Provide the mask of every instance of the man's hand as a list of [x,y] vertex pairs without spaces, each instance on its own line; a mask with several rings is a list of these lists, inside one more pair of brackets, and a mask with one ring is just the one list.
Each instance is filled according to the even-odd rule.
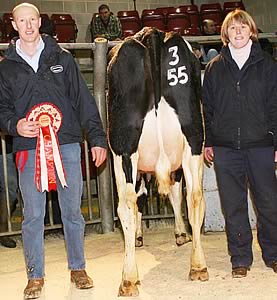
[[213,161],[214,154],[213,149],[212,147],[205,147],[204,150],[204,156],[207,162],[211,164]]
[[27,121],[26,118],[23,118],[18,121],[16,128],[19,135],[24,137],[31,138],[37,137],[39,133],[40,123],[37,121]]
[[92,159],[94,162],[96,167],[98,167],[106,160],[107,154],[107,150],[105,148],[99,147],[92,147],[91,149]]

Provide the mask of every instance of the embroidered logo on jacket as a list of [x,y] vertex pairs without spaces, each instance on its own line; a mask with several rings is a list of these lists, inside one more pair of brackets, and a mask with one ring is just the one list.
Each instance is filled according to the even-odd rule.
[[63,72],[63,66],[61,65],[54,65],[56,66],[51,66],[50,68],[51,72],[55,73],[59,73]]

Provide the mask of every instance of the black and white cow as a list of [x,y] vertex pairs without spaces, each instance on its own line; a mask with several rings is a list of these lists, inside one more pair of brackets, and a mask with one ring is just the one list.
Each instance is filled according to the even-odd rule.
[[[108,137],[111,150],[113,154],[116,182],[119,200],[118,213],[123,229],[125,241],[125,254],[121,285],[119,289],[119,296],[137,296],[139,280],[135,256],[135,239],[137,223],[137,195],[135,188],[137,172],[154,172],[158,185],[158,192],[170,197],[174,210],[178,211],[181,206],[182,193],[181,184],[172,180],[171,173],[182,166],[187,188],[187,202],[189,219],[192,229],[192,244],[191,265],[189,277],[192,280],[208,281],[208,273],[200,238],[200,233],[204,215],[205,206],[202,189],[203,159],[202,151],[203,145],[203,129],[200,102],[200,70],[199,63],[190,50],[187,43],[178,35],[173,33],[165,33],[152,28],[144,28],[132,38],[125,39],[123,43],[113,48],[110,53],[110,60],[108,68],[109,91],[108,98]],[[182,227],[180,231],[186,230]]]

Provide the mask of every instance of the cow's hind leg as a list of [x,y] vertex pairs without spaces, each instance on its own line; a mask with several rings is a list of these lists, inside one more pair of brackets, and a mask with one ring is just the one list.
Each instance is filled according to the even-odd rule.
[[175,219],[175,237],[177,246],[180,246],[190,241],[191,241],[191,235],[186,233],[185,225],[183,220],[182,211],[182,199],[183,195],[182,190],[182,170],[178,170],[175,175],[175,181],[173,185],[171,187],[170,192],[168,196],[172,205],[174,211]]
[[[124,262],[122,276],[122,281],[119,288],[119,296],[136,296],[139,294],[137,284],[139,284],[138,273],[135,255],[135,238],[137,214],[137,203],[136,205],[137,196],[135,190],[135,185],[131,182],[135,177],[133,176],[134,172],[136,173],[137,168],[136,159],[136,155],[133,155],[132,164],[130,157],[126,159],[131,161],[127,164],[123,161],[121,156],[114,155],[114,164],[117,188],[119,197],[118,210],[118,215],[120,219],[124,235],[125,246]],[[126,177],[126,172],[128,173]]]
[[202,181],[203,175],[203,155],[192,155],[190,146],[188,144],[186,140],[186,143],[184,153],[183,161],[182,165],[186,182],[187,194],[188,217],[192,228],[192,243],[191,266],[189,277],[192,280],[197,280],[206,281],[209,277],[206,263],[203,250],[201,243],[201,228],[203,221],[204,217],[205,205],[203,197]]
[[147,190],[145,182],[146,181],[145,174],[144,175],[140,175],[139,180],[138,178],[136,186],[137,196],[137,204],[138,208],[137,215],[137,220],[136,237],[135,246],[138,247],[142,247],[143,245],[143,240],[142,221],[142,216],[143,210],[147,202]]

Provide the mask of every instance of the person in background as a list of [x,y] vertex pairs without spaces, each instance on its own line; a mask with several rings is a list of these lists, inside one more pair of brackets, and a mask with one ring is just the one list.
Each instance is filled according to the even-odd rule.
[[[6,135],[5,139],[6,143],[7,170],[8,188],[9,193],[10,213],[10,217],[14,212],[18,201],[17,197],[18,185],[18,177],[14,159],[14,155],[12,152],[12,137],[7,135]],[[0,145],[0,232],[8,232],[8,214],[6,198],[6,189],[5,184],[3,162],[2,148]],[[11,248],[16,248],[16,241],[8,236],[0,236],[0,242],[4,247]]]
[[204,70],[206,66],[206,64],[203,60],[203,46],[197,42],[190,42],[190,44],[192,48],[192,50],[194,54],[198,59],[200,63],[201,67],[201,70]]
[[[265,38],[259,38],[259,42],[261,46],[261,47],[264,51],[269,53],[272,57],[274,53],[273,49],[273,46],[271,42],[270,43],[269,39]],[[263,33],[261,29],[258,28],[258,32],[261,33]]]
[[202,21],[203,29],[203,35],[215,35],[217,34],[216,30],[216,26],[214,21],[211,19],[206,19]]
[[91,24],[91,30],[92,40],[93,42],[96,37],[101,37],[105,38],[110,41],[116,40],[120,40],[122,36],[122,27],[119,19],[111,13],[111,12],[108,5],[104,4],[103,4],[99,6],[98,10],[99,14],[92,19]]
[[[12,136],[5,136],[6,145],[7,161],[8,185],[9,192],[10,212],[10,216],[15,211],[17,202],[17,196],[18,184],[17,173],[14,160],[14,156],[12,152]],[[8,215],[6,197],[6,192],[4,176],[3,161],[2,148],[0,145],[0,232],[4,232],[8,231]],[[11,248],[15,248],[16,244],[15,240],[7,236],[0,237],[0,242],[4,247]],[[4,58],[4,54],[0,50],[0,63]]]
[[190,44],[192,48],[192,50],[195,56],[199,59],[201,59],[202,55],[201,49],[201,45],[197,42],[190,42]]
[[28,282],[24,292],[24,299],[35,299],[40,297],[44,283],[44,224],[46,191],[57,190],[60,206],[67,252],[68,265],[71,280],[77,289],[88,289],[93,287],[92,279],[85,272],[84,243],[84,228],[85,222],[80,210],[83,183],[82,179],[80,157],[80,143],[83,139],[83,130],[86,130],[93,160],[97,168],[105,161],[107,153],[107,145],[106,138],[96,104],[80,73],[78,66],[69,52],[61,48],[51,36],[39,34],[39,30],[41,23],[40,13],[36,6],[28,3],[21,3],[12,10],[13,18],[12,26],[19,32],[19,37],[12,40],[5,54],[5,58],[0,65],[0,127],[9,134],[13,136],[13,150],[16,154],[16,158],[19,176],[19,185],[22,195],[24,208],[23,212],[22,235]]
[[40,34],[44,34],[43,33],[50,35],[50,36],[54,37],[55,29],[54,31],[55,26],[53,20],[50,20],[52,19],[46,17],[42,17],[41,20],[41,25],[39,30]]
[[214,162],[215,169],[222,207],[225,219],[228,248],[231,259],[233,278],[245,277],[253,262],[252,243],[253,238],[248,215],[247,191],[249,186],[257,212],[257,235],[265,265],[277,273],[277,183],[275,171],[275,164],[277,157],[277,73],[276,64],[270,55],[262,50],[258,41],[258,33],[256,25],[251,16],[243,10],[236,10],[229,13],[224,20],[221,31],[221,38],[224,45],[219,56],[209,63],[206,68],[203,86],[203,103],[205,126],[205,143],[204,156],[208,163]]
[[[201,46],[201,50],[203,63],[207,64],[210,61],[215,57],[217,56],[221,49],[222,44],[218,45],[208,43]],[[209,19],[206,19],[202,21],[203,27],[203,35],[208,36],[210,36],[217,35],[215,22],[213,20]]]

